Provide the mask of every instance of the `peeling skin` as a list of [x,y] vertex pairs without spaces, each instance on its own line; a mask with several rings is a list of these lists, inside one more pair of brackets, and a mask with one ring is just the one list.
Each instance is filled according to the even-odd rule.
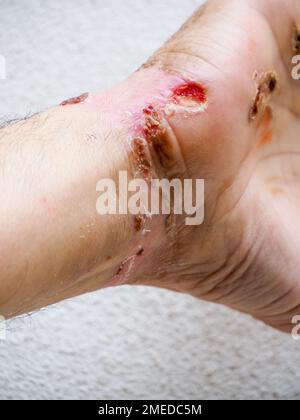
[[136,256],[142,256],[144,252],[144,248],[141,247],[137,253]]
[[147,68],[141,72],[137,72],[123,82],[108,91],[96,94],[90,94],[85,102],[86,106],[94,110],[103,114],[109,114],[111,120],[122,128],[126,127],[133,137],[143,137],[143,110],[147,110],[151,106],[156,110],[162,112],[167,116],[167,112],[168,106],[173,107],[175,112],[196,113],[202,112],[207,106],[207,100],[202,102],[201,94],[205,91],[207,97],[206,89],[200,83],[188,80],[180,76],[168,73],[160,69],[154,68]]
[[101,118],[105,119],[107,115],[114,128],[128,132],[128,149],[130,155],[134,157],[133,161],[136,171],[148,180],[153,174],[172,177],[183,172],[185,168],[180,149],[168,120],[170,116],[180,112],[186,116],[193,116],[204,112],[208,108],[207,89],[198,82],[154,68],[149,68],[135,74],[110,91],[95,95],[91,93],[85,101],[85,106],[101,114]]
[[111,281],[108,286],[115,286],[123,284],[126,284],[132,271],[133,270],[136,263],[136,260],[141,257],[144,253],[144,248],[140,245],[134,255],[132,255],[124,260],[119,267],[116,274]]
[[[131,143],[131,149],[136,167],[137,171],[148,181],[154,173],[159,176],[162,175],[170,177],[185,170],[184,164],[177,164],[181,155],[175,136],[168,122],[168,118],[170,110],[170,106],[174,106],[171,111],[190,114],[190,110],[194,114],[205,111],[207,104],[207,99],[206,90],[201,85],[194,82],[185,82],[176,85],[168,94],[164,102],[152,100],[149,104],[141,109],[138,113],[128,115],[134,120],[134,128]],[[122,262],[113,280],[113,284],[122,284],[126,283],[136,264],[136,260],[144,254],[144,249],[141,244],[139,251]],[[134,218],[134,228],[137,233],[146,231],[151,233],[151,225],[148,227],[147,217],[139,215]],[[170,232],[175,223],[173,213],[169,217],[165,218],[164,224],[166,233]],[[144,242],[146,239],[139,238]]]
[[158,113],[158,111],[152,106],[154,105],[149,105],[147,108],[143,109],[143,113],[145,118],[145,125],[143,130],[144,136],[145,134],[146,139],[150,139],[158,135],[161,129],[161,124],[160,120],[161,118]]
[[[208,108],[208,90],[199,83],[173,74],[169,74],[156,68],[149,68],[135,74],[127,80],[108,92],[95,95],[91,93],[86,99],[80,98],[66,102],[66,104],[79,102],[85,100],[84,104],[87,108],[100,114],[104,120],[107,114],[110,125],[127,133],[129,142],[123,146],[127,148],[134,170],[132,175],[142,177],[148,182],[153,178],[173,178],[185,173],[186,169],[179,145],[168,120],[170,116],[178,113],[185,117],[193,117],[202,113]],[[155,225],[151,216],[140,215],[133,218],[133,229],[135,233],[135,243],[130,254],[120,265],[110,283],[111,286],[123,284],[128,282],[137,268],[151,251],[149,247],[149,235],[154,235],[165,227],[165,235],[173,226],[173,215],[168,219],[157,217]]]
[[178,164],[178,157],[181,153],[178,149],[177,143],[171,128],[168,123],[168,118],[175,113],[193,114],[203,112],[207,106],[207,90],[200,84],[195,82],[189,81],[177,85],[169,92],[164,104],[156,104],[154,101],[143,109],[140,115],[139,122],[135,124],[135,128],[140,137],[146,140],[151,154],[151,160],[145,158],[141,142],[134,139],[132,148],[136,151],[138,166],[147,177],[151,168],[151,161],[165,173],[173,176],[172,169],[179,172],[183,171],[183,167],[175,169]]
[[258,81],[257,86],[257,92],[255,97],[254,102],[250,110],[249,117],[250,122],[254,121],[259,115],[262,115],[266,107],[268,101],[271,94],[275,92],[278,84],[278,74],[274,71],[268,71],[261,76]]
[[136,72],[125,81],[111,89],[97,94],[90,94],[85,104],[92,109],[102,113],[107,113],[115,124],[128,128],[129,131],[135,131],[134,135],[138,137],[142,134],[139,128],[142,129],[141,122],[142,110],[152,104],[161,109],[165,107],[175,88],[184,82],[183,78],[169,74],[157,68],[146,69],[141,72]]
[[133,157],[137,165],[138,172],[142,174],[144,178],[148,178],[150,173],[151,164],[150,162],[150,158],[149,154],[147,150],[147,146],[146,141],[142,138],[134,138],[132,142],[132,151]]
[[90,95],[87,93],[85,93],[81,95],[64,101],[60,104],[61,106],[74,105],[84,102],[88,97]]
[[149,146],[152,153],[152,157],[154,161],[157,161],[161,168],[167,171],[172,163],[172,159],[174,159],[174,154],[172,148],[172,143],[168,135],[166,125],[163,120],[163,114],[159,115],[158,111],[156,111],[152,105],[147,108],[143,110],[144,118],[144,128],[143,130],[145,138]]

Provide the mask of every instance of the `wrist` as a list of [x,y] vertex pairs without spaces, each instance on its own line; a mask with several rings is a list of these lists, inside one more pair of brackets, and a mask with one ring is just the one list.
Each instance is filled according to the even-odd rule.
[[[124,152],[126,166],[115,165],[120,170],[129,170],[128,179],[137,178],[147,182],[149,191],[149,187],[152,181],[164,179],[169,180],[177,179],[182,180],[188,178],[184,154],[178,142],[177,134],[170,122],[176,115],[176,124],[178,120],[195,126],[195,118],[206,109],[206,93],[204,88],[196,82],[191,82],[179,76],[154,68],[141,70],[109,92],[96,95],[90,95],[84,103],[92,112],[96,111],[107,116],[112,126],[119,131],[119,146]],[[158,267],[164,267],[172,257],[172,244],[176,246],[176,238],[182,229],[178,229],[186,218],[183,214],[175,217],[171,204],[171,212],[167,214],[152,214],[151,210],[147,213],[136,216],[129,214],[127,219],[130,227],[130,233],[124,232],[129,236],[132,245],[129,252],[120,264],[115,275],[107,285],[130,283],[151,283],[153,279],[163,276]],[[164,254],[166,261],[160,260]]]
[[[97,181],[102,178],[115,178],[116,168],[127,168],[128,156],[122,148],[122,133],[110,125],[110,120],[80,105],[54,108],[34,117],[29,120],[6,128],[2,134],[7,164],[3,173],[1,188],[4,196],[13,197],[1,206],[0,217],[2,221],[2,238],[0,296],[0,313],[7,318],[37,309],[68,297],[87,292],[102,287],[109,278],[114,275],[118,265],[129,251],[130,235],[130,220],[126,217],[118,216],[111,218],[98,217],[96,210],[97,193],[96,189]],[[16,135],[22,136],[22,141],[15,145]]]
[[[183,176],[185,169],[184,160],[174,132],[168,122],[168,116],[192,106],[192,115],[200,104],[188,95],[185,99],[181,92],[174,99],[174,92],[186,82],[181,78],[153,68],[138,72],[112,90],[99,94],[84,95],[76,99],[65,101],[58,107],[41,114],[26,122],[21,128],[24,139],[20,146],[22,181],[16,192],[17,200],[2,211],[4,219],[13,214],[13,237],[7,229],[8,254],[3,256],[3,261],[11,261],[2,285],[3,304],[0,312],[7,317],[37,309],[63,299],[111,285],[147,281],[154,274],[160,276],[157,266],[169,261],[161,261],[162,254],[168,260],[172,253],[173,238],[170,232],[175,219],[170,214],[156,216],[127,214],[100,215],[97,211],[97,185],[100,180],[109,179],[117,184],[120,171],[128,173],[128,181],[134,178],[141,178],[149,182],[153,178],[171,178]],[[13,182],[20,176],[14,154],[8,154],[12,160],[8,179]],[[17,292],[7,293],[9,282],[15,289],[18,277],[22,286]],[[16,138],[17,127],[12,127],[12,139]],[[32,162],[32,156],[41,156],[39,160]],[[27,301],[21,309],[19,301]],[[37,174],[33,181],[31,173]],[[23,185],[28,185],[28,190],[24,190]],[[19,210],[25,207],[25,213]],[[36,137],[40,142],[33,141]]]

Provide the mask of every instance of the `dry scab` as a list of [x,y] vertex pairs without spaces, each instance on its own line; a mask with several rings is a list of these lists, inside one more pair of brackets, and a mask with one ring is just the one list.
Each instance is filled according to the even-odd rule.
[[173,155],[173,151],[172,142],[169,135],[162,116],[156,111],[154,107],[150,105],[149,107],[143,110],[145,121],[144,135],[147,142],[150,148],[151,155],[154,161],[158,163],[163,170],[167,171],[172,165],[174,159]]
[[132,142],[132,148],[133,154],[136,160],[139,171],[143,174],[143,176],[147,178],[149,176],[151,167],[150,160],[147,150],[147,146],[142,138],[134,138]]
[[60,104],[62,106],[73,105],[81,103],[85,101],[89,95],[88,93],[85,93],[81,95],[64,101]]
[[141,215],[137,215],[136,217],[135,215],[134,222],[134,227],[136,232],[137,232],[141,231],[143,224],[144,219],[143,218]]
[[274,71],[270,71],[263,74],[259,81],[257,88],[257,92],[255,97],[254,102],[250,110],[249,116],[249,120],[251,121],[255,120],[258,115],[263,112],[266,106],[269,96],[274,93],[277,87],[278,83],[278,74]]
[[294,31],[293,40],[293,51],[297,53],[300,53],[300,29],[299,27],[295,27]]
[[142,256],[144,253],[144,248],[141,247],[137,253],[136,254],[137,258],[139,256]]

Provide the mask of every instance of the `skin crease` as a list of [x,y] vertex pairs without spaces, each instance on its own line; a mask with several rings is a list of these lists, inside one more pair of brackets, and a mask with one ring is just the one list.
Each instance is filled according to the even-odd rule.
[[[294,19],[300,20],[300,4],[296,1],[285,1],[284,11],[280,0],[262,2],[252,1],[212,1],[194,15],[181,31],[150,59],[148,65],[179,72],[205,84],[209,92],[209,112],[190,120],[188,124],[177,115],[169,120],[178,139],[190,176],[206,179],[206,220],[203,226],[189,230],[180,226],[174,236],[174,243],[167,253],[158,252],[160,270],[149,283],[188,293],[200,298],[224,304],[250,314],[283,331],[291,332],[291,318],[300,312],[299,260],[298,255],[300,236],[298,211],[299,207],[299,145],[300,85],[290,77]],[[278,86],[268,100],[270,110],[261,109],[257,118],[251,123],[246,122],[257,88],[253,76],[256,71],[259,75],[269,71],[275,71],[279,79]],[[278,28],[287,28],[282,34]]]
[[[145,66],[126,81],[108,92],[88,96],[84,101],[47,111],[29,121],[5,128],[0,136],[2,147],[0,158],[4,173],[0,190],[8,198],[12,189],[16,192],[14,199],[6,200],[0,210],[1,236],[0,313],[9,317],[45,306],[66,298],[116,284],[146,285],[165,288],[228,306],[251,315],[282,331],[292,332],[292,316],[300,314],[300,220],[299,216],[300,148],[299,140],[300,120],[300,83],[291,78],[291,60],[294,53],[294,28],[300,26],[300,4],[298,0],[211,0],[195,13],[177,34],[152,56]],[[133,216],[116,216],[102,219],[95,214],[96,186],[98,179],[110,177],[115,179],[119,170],[128,170],[134,176],[139,169],[131,147],[132,141],[143,132],[143,112],[150,104],[158,111],[160,122],[166,130],[163,139],[169,146],[173,165],[169,168],[156,162],[151,145],[144,145],[151,158],[151,176],[159,175],[206,179],[205,224],[195,227],[185,227],[182,217],[174,217],[167,221],[163,216],[144,221],[143,229],[137,230]],[[174,90],[189,80],[206,88],[207,107],[195,113],[183,113],[181,107],[170,113],[164,113]],[[278,81],[275,88],[262,94],[255,119],[249,117],[266,72],[275,72]],[[22,146],[14,144],[21,132],[23,140]],[[46,139],[40,145],[34,138]],[[32,155],[41,157],[32,163]],[[57,173],[61,175],[57,186]]]

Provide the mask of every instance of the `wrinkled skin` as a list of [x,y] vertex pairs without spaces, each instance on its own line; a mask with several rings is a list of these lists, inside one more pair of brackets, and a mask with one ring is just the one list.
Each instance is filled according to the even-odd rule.
[[[208,93],[208,112],[188,118],[177,115],[169,117],[169,123],[176,135],[189,176],[195,178],[205,178],[206,184],[205,223],[197,227],[184,227],[181,219],[166,235],[168,240],[137,271],[131,283],[153,285],[190,294],[199,298],[223,304],[249,314],[282,331],[290,332],[292,316],[300,314],[300,126],[300,81],[293,80],[291,60],[294,52],[295,25],[300,25],[300,2],[296,0],[212,0],[198,11],[171,40],[152,57],[145,67],[156,67],[168,72],[180,74],[205,85]],[[269,71],[276,71],[278,84],[264,105],[253,119],[248,118],[257,90],[254,74],[261,75]]]

